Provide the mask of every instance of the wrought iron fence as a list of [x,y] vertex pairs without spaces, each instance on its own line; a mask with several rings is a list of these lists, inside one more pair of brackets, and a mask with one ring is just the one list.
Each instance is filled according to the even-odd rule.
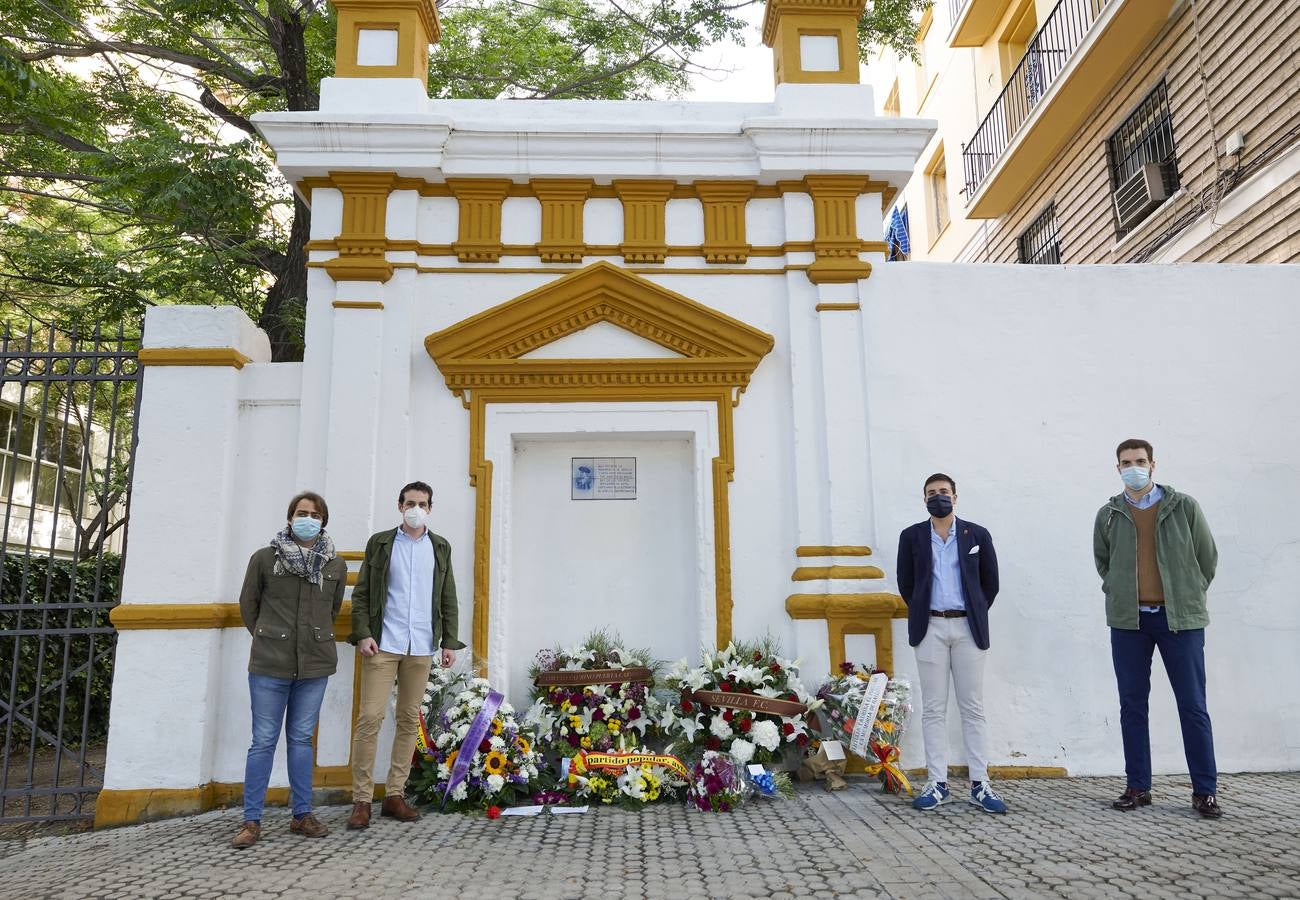
[[1104,7],[1115,0],[1060,0],[1027,45],[1025,52],[999,96],[969,142],[963,146],[964,195],[970,200],[1065,66],[1086,35]]
[[140,392],[136,341],[123,332],[79,334],[29,326],[19,333],[6,326],[0,338],[0,629],[0,822],[76,820],[93,817],[93,800],[103,783],[103,762],[116,635],[107,615],[119,598]]

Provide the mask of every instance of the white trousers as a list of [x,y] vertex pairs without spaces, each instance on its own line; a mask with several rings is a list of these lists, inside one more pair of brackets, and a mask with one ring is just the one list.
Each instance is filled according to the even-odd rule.
[[922,728],[929,781],[946,783],[948,762],[947,710],[950,678],[953,684],[960,713],[971,781],[987,781],[988,730],[983,707],[983,681],[986,652],[975,645],[966,618],[939,618],[931,617],[926,635],[915,651],[922,697]]

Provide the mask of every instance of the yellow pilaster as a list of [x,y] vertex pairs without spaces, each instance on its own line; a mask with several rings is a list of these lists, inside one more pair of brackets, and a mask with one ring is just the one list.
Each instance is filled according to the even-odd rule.
[[857,25],[865,6],[865,0],[768,0],[763,25],[763,43],[773,49],[775,83],[829,83],[856,84],[860,82]]
[[815,261],[808,271],[808,278],[815,283],[850,282],[869,277],[871,270],[870,264],[859,259],[862,243],[857,234],[856,213],[856,198],[868,188],[870,181],[865,176],[845,175],[809,175],[803,180],[814,202],[814,242]]
[[393,267],[386,259],[386,215],[387,199],[397,177],[391,173],[337,172],[331,174],[332,183],[341,191],[343,199],[342,227],[337,240],[338,256],[323,265],[335,281],[356,280],[387,282],[393,274]]
[[502,254],[501,227],[502,206],[511,186],[509,179],[448,179],[447,185],[459,203],[459,226],[458,239],[452,246],[460,262],[497,262]]
[[746,242],[746,204],[757,184],[752,181],[701,181],[694,185],[703,206],[704,232],[703,252],[707,263],[744,263],[752,247]]
[[571,263],[582,261],[585,248],[583,231],[585,200],[595,183],[589,179],[533,179],[529,184],[541,207],[541,240],[536,247],[541,261]]
[[352,78],[376,77],[391,78],[418,78],[427,87],[429,45],[440,40],[440,27],[434,0],[333,0],[338,13],[335,73],[337,77]]
[[665,224],[666,203],[675,186],[675,182],[666,180],[638,180],[614,180],[613,187],[622,204],[624,219],[624,240],[619,249],[626,263],[662,263],[667,255]]

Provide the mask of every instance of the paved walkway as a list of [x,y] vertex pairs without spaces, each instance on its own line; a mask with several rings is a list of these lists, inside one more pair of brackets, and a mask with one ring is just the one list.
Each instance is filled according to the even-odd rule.
[[902,799],[879,794],[875,785],[855,784],[835,795],[804,786],[793,801],[752,803],[734,814],[707,815],[665,805],[638,814],[606,809],[582,815],[525,819],[429,815],[411,826],[378,819],[366,833],[347,833],[342,806],[320,811],[332,834],[318,841],[291,836],[285,809],[268,811],[262,842],[244,852],[226,846],[240,819],[237,809],[92,834],[0,842],[0,898],[127,898],[233,897],[258,898],[391,897],[554,898],[890,897],[894,898],[1099,897],[1300,897],[1300,774],[1225,776],[1219,794],[1227,815],[1217,822],[1202,821],[1192,812],[1186,778],[1157,778],[1154,807],[1127,814],[1110,811],[1105,802],[1124,787],[1118,778],[1003,782],[1000,786],[1013,811],[1005,817],[989,816],[963,802],[916,814]]

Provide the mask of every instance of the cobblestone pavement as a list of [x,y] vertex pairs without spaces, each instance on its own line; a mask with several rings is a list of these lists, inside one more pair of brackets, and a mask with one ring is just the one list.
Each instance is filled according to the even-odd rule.
[[502,818],[429,815],[410,826],[378,818],[366,833],[345,832],[347,808],[334,806],[318,812],[332,833],[317,841],[288,834],[285,809],[267,811],[262,842],[241,853],[227,847],[241,816],[234,810],[90,834],[0,842],[0,897],[123,898],[223,897],[266,898],[382,897],[549,898],[888,897],[896,898],[1145,896],[1150,897],[1300,897],[1300,773],[1223,777],[1220,796],[1227,815],[1217,822],[1203,821],[1192,812],[1186,778],[1156,778],[1155,806],[1128,814],[1111,811],[1106,803],[1124,787],[1120,778],[1005,782],[998,785],[1013,811],[999,818],[960,802],[924,814],[864,783],[830,795],[817,786],[802,787],[794,801],[752,803],[734,814],[705,815],[674,805],[633,813],[610,809],[563,817]]

